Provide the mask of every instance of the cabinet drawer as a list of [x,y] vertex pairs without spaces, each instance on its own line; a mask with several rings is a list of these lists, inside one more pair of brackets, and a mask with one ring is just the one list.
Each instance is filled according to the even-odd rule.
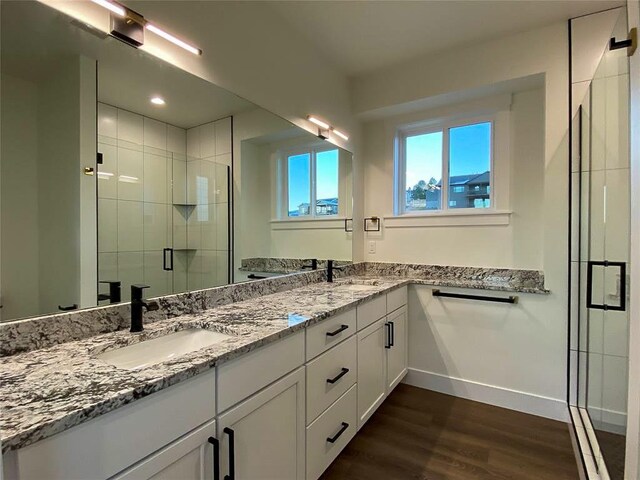
[[[327,410],[307,428],[306,442],[307,446],[307,480],[316,480],[338,455],[354,436],[357,430],[356,393],[356,386],[354,385]],[[329,439],[336,440],[330,443]]]
[[218,369],[218,412],[222,412],[283,376],[298,367],[303,366],[305,358],[304,330],[290,336],[249,353],[222,365]]
[[392,291],[387,294],[387,313],[390,313],[407,304],[407,286],[405,286]]
[[307,366],[307,424],[310,423],[355,383],[357,375],[357,338],[353,336],[349,339],[333,348],[311,362]]
[[357,327],[358,331],[364,328],[385,316],[387,311],[386,306],[386,295],[382,295],[371,300],[357,307]]
[[211,371],[185,381],[80,425],[16,451],[16,463],[17,477],[21,480],[91,479],[108,478],[125,469],[211,419],[215,416],[215,371]]
[[306,333],[306,356],[307,360],[314,358],[328,349],[355,333],[356,329],[356,308],[329,318],[311,327],[307,328]]

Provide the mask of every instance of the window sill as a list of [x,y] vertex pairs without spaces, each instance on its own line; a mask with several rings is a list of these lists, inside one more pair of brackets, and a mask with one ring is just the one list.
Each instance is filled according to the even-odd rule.
[[409,213],[401,215],[384,216],[384,228],[404,228],[427,227],[452,226],[498,226],[509,225],[512,212],[507,210],[487,210],[485,211],[441,212],[419,213]]
[[273,230],[293,230],[316,229],[339,229],[344,230],[344,226],[346,217],[342,216],[322,217],[302,217],[282,219],[273,219],[270,221]]

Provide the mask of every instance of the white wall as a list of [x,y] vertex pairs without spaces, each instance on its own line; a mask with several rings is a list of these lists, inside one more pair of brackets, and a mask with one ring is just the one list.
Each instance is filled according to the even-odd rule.
[[[418,354],[440,352],[447,357],[436,363],[429,356],[413,357],[410,367],[453,376],[469,382],[479,381],[497,389],[520,391],[535,397],[564,401],[566,397],[567,332],[568,108],[568,57],[567,24],[560,24],[422,58],[354,79],[351,87],[355,112],[362,115],[440,95],[461,95],[467,91],[521,78],[544,75],[544,89],[516,94],[513,101],[512,161],[511,224],[507,227],[476,227],[462,229],[457,227],[407,228],[400,233],[384,232],[375,255],[365,255],[369,260],[526,268],[544,270],[550,294],[533,298],[522,319],[508,325],[497,307],[487,307],[495,312],[495,321],[483,324],[484,334],[476,336],[472,353],[456,339],[466,336],[468,325],[453,312],[448,334],[420,340],[411,333],[410,349]],[[388,150],[389,134],[374,125],[365,128],[365,215],[379,215],[392,211],[392,172],[393,157]],[[440,320],[410,308],[410,328],[412,332],[423,322],[428,322],[430,330],[437,331]],[[509,363],[510,375],[504,375],[504,369],[488,353],[497,349],[505,353],[503,361]],[[527,349],[513,349],[528,338]],[[454,370],[448,360],[459,362]],[[544,408],[529,410],[540,414]],[[483,372],[482,378],[471,372]]]

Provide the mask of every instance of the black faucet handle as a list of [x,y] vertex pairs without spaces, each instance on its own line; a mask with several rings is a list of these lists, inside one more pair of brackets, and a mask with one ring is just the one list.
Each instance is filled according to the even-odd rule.
[[151,287],[149,285],[139,284],[134,284],[132,285],[131,286],[131,299],[134,300],[142,300],[143,290]]
[[306,269],[317,270],[317,264],[318,260],[316,259],[310,259],[311,264],[309,265],[302,265],[301,269]]
[[98,282],[98,283],[103,284],[115,285],[119,286],[121,285],[121,281],[115,280],[103,280]]
[[151,301],[147,302],[144,302],[144,307],[145,307],[147,311],[155,311],[159,310],[160,306],[158,302],[156,301]]

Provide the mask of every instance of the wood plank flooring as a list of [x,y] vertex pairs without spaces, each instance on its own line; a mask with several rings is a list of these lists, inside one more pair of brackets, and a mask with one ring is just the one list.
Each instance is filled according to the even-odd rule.
[[560,480],[579,478],[567,424],[400,384],[323,475],[322,480],[348,479],[353,480],[391,479],[456,480],[479,479]]

